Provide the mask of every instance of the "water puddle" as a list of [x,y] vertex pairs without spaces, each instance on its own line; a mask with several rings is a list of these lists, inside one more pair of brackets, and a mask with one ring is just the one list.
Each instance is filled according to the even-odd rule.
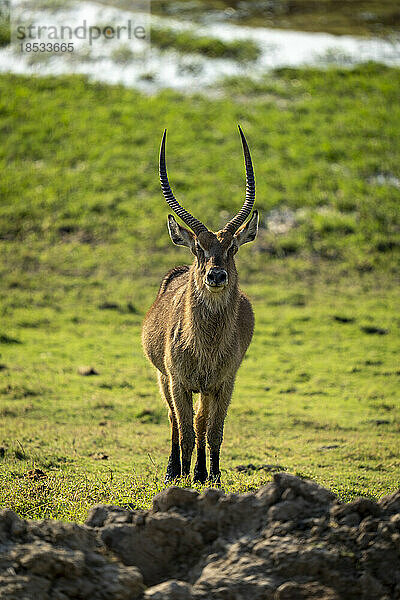
[[[0,71],[24,74],[39,75],[79,73],[87,75],[90,79],[113,84],[118,83],[150,93],[163,88],[171,88],[183,91],[199,91],[227,76],[246,75],[258,77],[270,69],[283,66],[324,65],[334,64],[351,65],[371,60],[390,65],[400,65],[400,39],[360,38],[353,36],[336,36],[324,33],[312,33],[256,27],[248,27],[221,22],[194,25],[182,20],[151,15],[144,9],[146,2],[141,3],[142,10],[134,12],[91,2],[59,2],[51,5],[43,1],[16,0],[13,4],[12,17],[19,23],[28,23],[37,28],[41,26],[61,28],[66,25],[72,29],[86,25],[86,38],[73,38],[74,49],[70,52],[38,51],[21,52],[21,40],[17,39],[12,45],[0,49]],[[252,62],[241,62],[233,59],[211,58],[200,54],[179,52],[173,49],[161,50],[151,43],[148,36],[151,26],[168,28],[176,32],[187,32],[195,37],[210,37],[227,43],[233,40],[249,40],[260,48],[259,58]],[[145,37],[128,38],[128,21],[134,30],[138,25],[146,31]],[[109,38],[104,32],[106,27],[114,34]],[[114,35],[118,27],[122,30],[119,36]],[[94,39],[88,39],[90,30]],[[97,37],[97,30],[103,32]],[[31,41],[50,41],[39,39]]]

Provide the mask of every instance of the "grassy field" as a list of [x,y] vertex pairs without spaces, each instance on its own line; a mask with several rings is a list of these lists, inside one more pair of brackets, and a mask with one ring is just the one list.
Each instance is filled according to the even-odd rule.
[[[238,264],[242,286],[253,301],[256,317],[255,339],[241,368],[226,425],[222,455],[223,485],[227,491],[242,491],[255,488],[271,479],[271,464],[316,480],[347,500],[359,494],[377,498],[400,487],[399,328],[398,264],[399,258],[400,70],[367,65],[351,70],[278,70],[257,83],[235,78],[207,96],[185,96],[166,91],[149,98],[129,89],[92,84],[78,77],[36,79],[7,75],[0,76],[0,242],[0,394],[0,503],[25,516],[84,520],[88,507],[98,501],[148,508],[153,493],[162,487],[169,446],[169,422],[158,393],[153,370],[143,357],[140,342],[141,321],[157,290],[161,275],[172,266],[190,261],[189,253],[172,245],[166,231],[167,208],[159,190],[157,162],[161,131],[168,126],[168,161],[171,184],[178,198],[211,228],[217,229],[240,207],[244,192],[244,169],[236,123],[242,124],[252,151],[257,180],[257,206],[263,215],[259,239],[240,250]],[[96,373],[83,376],[81,367],[91,367]]]
[[252,39],[242,40],[223,41],[213,37],[193,35],[193,33],[188,31],[181,31],[177,32],[170,28],[153,26],[151,29],[151,42],[152,46],[165,50],[169,50],[173,47],[175,51],[187,54],[199,54],[211,58],[216,58],[231,59],[243,63],[256,61],[259,57],[261,51],[258,45]]

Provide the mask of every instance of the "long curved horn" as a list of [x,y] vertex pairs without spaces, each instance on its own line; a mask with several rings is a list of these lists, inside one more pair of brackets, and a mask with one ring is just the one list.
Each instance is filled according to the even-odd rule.
[[165,129],[162,139],[160,152],[159,167],[159,172],[162,191],[166,201],[171,208],[192,230],[197,235],[203,231],[208,231],[207,227],[193,216],[180,205],[174,196],[169,184],[166,167],[165,148],[166,134],[167,130]]
[[246,174],[246,194],[245,201],[241,209],[233,219],[228,222],[224,229],[226,231],[230,231],[232,234],[236,232],[238,228],[242,225],[249,215],[253,207],[255,200],[255,181],[253,168],[250,153],[247,142],[240,125],[238,125],[242,143],[244,155]]

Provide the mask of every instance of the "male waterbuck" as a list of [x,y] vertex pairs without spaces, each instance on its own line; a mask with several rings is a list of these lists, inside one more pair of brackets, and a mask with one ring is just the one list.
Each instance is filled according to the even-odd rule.
[[[258,228],[258,212],[254,211],[250,220],[244,224],[252,209],[255,199],[255,183],[250,153],[244,134],[239,126],[243,148],[246,172],[246,197],[240,212],[215,234],[182,207],[175,198],[170,187],[166,170],[165,151],[166,129],[162,138],[159,167],[162,192],[168,204],[190,229],[180,226],[172,215],[168,215],[168,230],[173,243],[189,247],[194,256],[193,265],[175,267],[164,276],[155,301],[144,319],[142,338],[145,353],[157,370],[160,391],[168,405],[172,434],[172,446],[166,473],[166,482],[189,475],[193,449],[196,441],[197,459],[194,471],[194,481],[204,483],[208,476],[206,465],[206,440],[210,451],[210,481],[220,483],[219,456],[225,418],[232,393],[236,374],[252,338],[254,325],[254,317],[250,302],[239,288],[234,256],[240,245],[255,240]],[[200,393],[193,425],[192,393]]]

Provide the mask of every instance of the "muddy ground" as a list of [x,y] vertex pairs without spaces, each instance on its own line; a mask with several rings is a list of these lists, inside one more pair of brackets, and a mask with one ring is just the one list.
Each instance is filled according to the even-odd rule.
[[170,600],[211,599],[220,600],[380,599],[393,600],[400,598],[400,491],[375,503],[365,498],[346,504],[340,504],[331,492],[313,483],[285,473],[277,473],[272,483],[254,493],[225,495],[221,490],[210,489],[199,495],[195,490],[172,487],[155,496],[152,511],[129,510],[103,505],[96,506],[90,511],[85,525],[55,521],[25,521],[9,510],[0,511],[0,598],[10,600],[61,600],[78,599],[131,600],[135,599]]

